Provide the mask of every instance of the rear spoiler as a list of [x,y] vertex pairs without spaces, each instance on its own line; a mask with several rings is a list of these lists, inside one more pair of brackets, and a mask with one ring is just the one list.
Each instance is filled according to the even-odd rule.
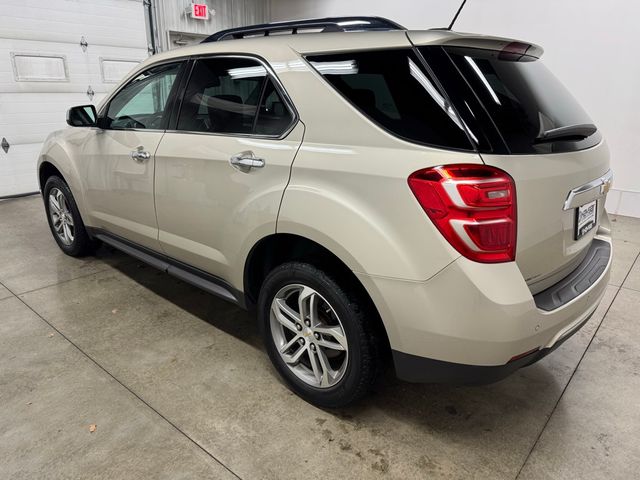
[[528,42],[508,38],[488,36],[478,34],[454,32],[440,29],[433,29],[426,31],[409,31],[407,34],[412,43],[417,46],[436,45],[484,49],[499,52],[499,57],[509,60],[516,60],[524,55],[532,57],[539,58],[543,55],[544,51],[541,46]]

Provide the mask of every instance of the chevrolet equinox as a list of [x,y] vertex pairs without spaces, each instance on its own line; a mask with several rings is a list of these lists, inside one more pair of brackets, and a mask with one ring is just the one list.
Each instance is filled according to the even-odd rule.
[[257,314],[270,360],[289,387],[304,399],[326,408],[346,405],[365,395],[388,357],[400,379],[415,382],[485,383],[495,381],[544,357],[588,321],[605,292],[612,256],[610,224],[603,205],[612,180],[607,145],[587,114],[540,60],[543,49],[529,42],[444,30],[408,31],[387,19],[357,16],[260,25],[218,32],[198,45],[154,55],[134,69],[99,105],[72,107],[66,116],[70,128],[50,134],[38,159],[38,173],[49,225],[59,247],[70,256],[88,255],[100,241]]

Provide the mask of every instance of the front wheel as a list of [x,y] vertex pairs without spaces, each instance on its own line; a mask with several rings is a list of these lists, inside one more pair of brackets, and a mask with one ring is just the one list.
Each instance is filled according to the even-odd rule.
[[365,303],[355,294],[344,289],[329,275],[312,265],[298,262],[290,262],[277,267],[266,278],[260,293],[258,304],[258,314],[268,353],[275,367],[292,390],[307,401],[322,407],[341,407],[356,401],[367,393],[374,382],[377,372],[377,339],[374,333],[372,318],[366,313]]
[[87,255],[95,250],[96,242],[92,241],[87,233],[74,198],[67,184],[59,176],[52,176],[47,179],[44,187],[43,194],[48,222],[54,238],[61,250],[68,255],[76,257]]

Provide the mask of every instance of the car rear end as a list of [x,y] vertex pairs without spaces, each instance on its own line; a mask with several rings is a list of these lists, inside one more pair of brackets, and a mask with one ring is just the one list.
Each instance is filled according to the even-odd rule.
[[[414,381],[492,382],[546,355],[586,323],[599,304],[606,287],[612,257],[610,227],[604,205],[612,180],[607,147],[598,129],[578,103],[541,62],[542,49],[536,45],[507,39],[441,32],[407,32],[414,56],[400,65],[422,88],[422,94],[439,107],[458,132],[437,148],[464,153],[467,140],[483,163],[448,162],[425,165],[407,177],[407,195],[413,195],[425,214],[420,221],[431,222],[456,252],[456,258],[424,282],[406,282],[381,276],[359,275],[385,320],[394,322],[398,333],[391,344],[399,377]],[[403,112],[394,110],[394,95],[400,95],[398,85],[374,86],[382,80],[365,71],[363,52],[352,58],[348,54],[313,56],[307,59],[353,106],[387,131],[413,143],[418,136],[413,125],[398,126]],[[462,130],[466,140],[458,140]]]

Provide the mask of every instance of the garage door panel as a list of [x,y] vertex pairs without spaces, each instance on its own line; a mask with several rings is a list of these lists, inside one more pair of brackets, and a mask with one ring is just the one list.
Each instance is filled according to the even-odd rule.
[[[53,131],[66,127],[66,112],[70,106],[92,103],[96,104],[114,88],[122,75],[148,56],[143,4],[139,0],[0,0],[0,118],[0,138],[5,137],[11,145],[9,154],[0,151],[0,196],[33,190],[36,183],[35,164],[43,140]],[[23,68],[18,82],[11,54],[19,54],[18,62]],[[60,79],[60,62],[37,56],[63,57],[65,76]],[[83,35],[88,44],[85,52],[79,44]],[[89,85],[94,95],[91,99],[87,94]],[[102,63],[111,60],[104,71]]]
[[[3,97],[12,97],[12,103],[6,102],[0,94],[0,113],[0,136],[5,137],[12,146],[17,145],[43,142],[50,132],[67,127],[66,120],[66,112],[70,106],[91,103],[83,94],[61,94],[63,101],[40,103],[38,99],[39,94],[12,94]],[[102,97],[96,96],[93,101],[98,101]],[[58,95],[44,94],[50,98]],[[30,125],[28,129],[24,128],[26,124]]]
[[35,38],[46,38],[55,42],[79,44],[81,34],[91,43],[103,45],[125,46],[146,44],[146,35],[144,27],[144,13],[140,2],[130,0],[88,1],[78,2],[63,0],[54,0],[30,2],[11,0],[0,0],[0,11],[7,12],[13,9],[9,14],[0,16],[0,37],[29,40]]
[[3,128],[1,135],[13,146],[35,143],[42,143],[51,132],[67,127],[65,120],[61,122],[54,122],[45,124],[35,125],[33,129],[28,133],[20,133],[19,129],[14,128]]
[[60,93],[52,94],[48,92],[39,93],[35,92],[27,92],[25,93],[14,93],[0,94],[0,112],[4,112],[8,113],[20,111],[23,106],[30,109],[29,111],[35,111],[31,109],[40,109],[44,112],[55,111],[56,108],[64,108],[68,105],[76,105],[78,100],[83,100],[87,103],[91,103],[83,92]]
[[[90,44],[84,52],[78,42],[68,43],[54,41],[24,40],[9,39],[0,37],[0,50],[8,53],[13,51],[56,54],[75,55],[79,58],[83,58],[104,55],[113,55],[117,57],[136,58],[139,60],[147,58],[146,46],[132,43],[125,46],[115,46],[96,44]],[[2,70],[11,70],[11,64],[3,63]]]
[[[80,42],[82,35],[90,45],[104,45],[114,47],[127,48],[132,45],[139,44],[143,39],[146,47],[145,31],[139,32],[133,35],[125,29],[118,35],[113,35],[113,31],[111,35],[106,35],[106,32],[92,31],[83,25],[78,24],[74,30],[75,34],[72,36],[68,34],[60,34],[52,33],[49,37],[51,42],[60,43],[77,46]],[[10,38],[29,41],[35,36],[43,33],[41,29],[22,29],[16,30],[2,29],[0,26],[0,36],[3,38]],[[97,43],[97,38],[102,38],[101,43]],[[43,22],[43,25],[49,22]],[[64,23],[59,26],[63,27]]]
[[[67,118],[62,115],[60,111],[55,112],[45,113],[29,113],[29,124],[33,126],[34,131],[40,131],[49,128],[56,128],[60,121],[65,122]],[[20,132],[23,128],[21,124],[24,120],[25,112],[15,114],[3,115],[4,118],[0,121],[0,128],[4,136],[10,135],[15,136],[20,134],[25,135],[24,131]]]
[[58,94],[42,93],[29,93],[19,94],[14,93],[10,94],[0,94],[0,112],[5,111],[19,111],[21,107],[36,109],[41,108],[45,112],[55,112],[56,104],[65,114],[68,106],[93,103],[94,104],[100,103],[97,101],[98,95],[95,96],[93,102],[89,102],[85,94],[81,93],[62,93]]
[[35,174],[37,162],[37,158],[41,147],[40,143],[11,146],[8,153],[0,149],[0,190],[5,195],[12,195],[22,193],[37,191],[38,187],[37,178]]
[[65,112],[69,105],[75,105],[83,101],[90,103],[86,97],[81,94],[75,93],[51,95],[47,93],[42,94],[34,93],[26,94],[0,94],[0,124],[7,123],[12,123],[18,119],[5,120],[9,115],[22,114],[53,114],[58,115],[62,112]]
[[[33,55],[33,60],[37,61],[41,58],[62,58],[66,72],[66,80],[48,81],[44,78],[37,80],[16,80],[16,74],[20,74],[19,66],[14,66],[13,61],[3,62],[0,66],[0,91],[47,91],[51,88],[61,91],[78,91],[78,85],[84,85],[84,90],[91,84],[93,89],[101,88],[104,81],[102,62],[107,61],[120,63],[129,67],[126,71],[130,70],[147,57],[145,53],[138,49],[97,46],[86,52],[82,52],[79,46],[71,50],[69,45],[61,44],[46,44],[42,42],[24,42],[20,44],[0,39],[0,58],[11,58],[12,54],[27,57]],[[110,89],[114,79],[108,79],[108,86],[99,90]]]
[[[92,80],[88,77],[83,77],[86,79],[75,82],[69,82],[53,84],[50,82],[20,82],[17,86],[10,82],[0,83],[0,91],[5,91],[9,89],[13,89],[12,95],[34,93],[51,94],[68,94],[75,93],[84,94],[84,103],[91,103],[91,100],[86,95],[89,85],[95,93],[106,93],[110,91],[114,88],[115,84],[109,84],[105,85],[97,80]],[[94,96],[93,103],[96,101]]]

